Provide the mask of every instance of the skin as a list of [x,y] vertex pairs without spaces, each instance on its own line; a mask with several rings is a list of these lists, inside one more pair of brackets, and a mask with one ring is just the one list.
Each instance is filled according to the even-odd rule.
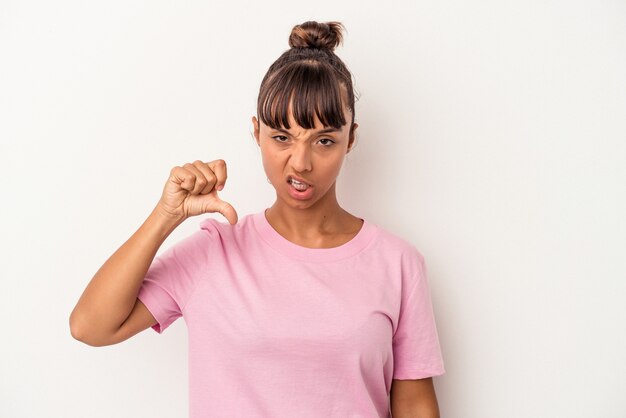
[[[350,152],[354,143],[354,137],[358,124],[354,123],[350,128],[347,123],[337,132],[319,134],[324,127],[316,116],[314,128],[307,130],[298,125],[292,115],[290,107],[288,115],[290,129],[284,132],[271,128],[253,116],[254,137],[261,151],[263,165],[266,175],[276,190],[276,201],[266,212],[266,217],[274,229],[291,242],[310,248],[329,248],[338,246],[352,239],[358,232],[362,225],[361,219],[349,213],[339,206],[336,195],[336,183],[346,155]],[[439,411],[432,378],[409,380],[393,380],[390,395],[390,406],[393,418],[439,418]],[[313,196],[307,200],[297,200],[290,196],[288,189],[287,176],[291,174],[296,175],[313,185]],[[345,120],[351,121],[351,111],[344,106]]]
[[439,418],[440,414],[432,377],[423,379],[405,380],[393,379],[390,395],[390,402],[392,418]]
[[[266,217],[274,229],[289,240],[299,245],[311,248],[328,248],[338,246],[352,239],[358,232],[363,224],[362,220],[341,208],[336,198],[336,181],[346,156],[352,148],[358,124],[345,125],[337,132],[319,134],[324,127],[316,116],[314,129],[306,130],[297,125],[290,108],[288,134],[271,128],[253,116],[254,137],[261,150],[263,166],[266,174],[276,191],[276,201],[266,212]],[[291,174],[304,179],[313,186],[313,196],[307,200],[297,200],[289,195],[287,177]],[[351,112],[344,107],[345,120],[351,121]]]

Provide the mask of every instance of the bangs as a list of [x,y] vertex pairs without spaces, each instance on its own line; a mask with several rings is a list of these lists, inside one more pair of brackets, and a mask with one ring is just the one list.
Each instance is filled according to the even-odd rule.
[[346,124],[343,110],[342,93],[342,87],[332,69],[326,66],[313,63],[300,61],[284,67],[268,80],[268,84],[259,99],[257,111],[260,119],[264,124],[274,129],[280,128],[289,129],[288,116],[291,105],[292,114],[298,125],[305,129],[311,129],[315,127],[314,121],[316,116],[324,127],[331,127],[339,129]]

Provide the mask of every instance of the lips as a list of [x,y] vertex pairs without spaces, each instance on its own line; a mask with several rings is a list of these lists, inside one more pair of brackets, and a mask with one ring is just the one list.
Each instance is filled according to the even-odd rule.
[[305,184],[309,187],[312,187],[312,185],[307,181],[303,179],[296,176],[290,175],[287,177],[287,181],[288,183],[293,179],[297,181]]

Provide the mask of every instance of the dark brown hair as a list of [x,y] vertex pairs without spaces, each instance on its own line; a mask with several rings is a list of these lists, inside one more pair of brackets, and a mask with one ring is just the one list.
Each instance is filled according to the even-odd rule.
[[343,111],[343,99],[345,94],[348,107],[352,114],[351,127],[354,122],[355,115],[354,106],[355,98],[351,74],[343,62],[333,51],[343,40],[341,28],[346,28],[339,22],[320,23],[313,21],[309,21],[293,27],[289,40],[290,49],[286,50],[269,68],[261,83],[257,105],[258,117],[264,124],[273,128],[289,128],[288,117],[289,106],[291,103],[294,120],[305,129],[314,129],[314,114],[325,127],[331,126],[338,129],[347,123]]

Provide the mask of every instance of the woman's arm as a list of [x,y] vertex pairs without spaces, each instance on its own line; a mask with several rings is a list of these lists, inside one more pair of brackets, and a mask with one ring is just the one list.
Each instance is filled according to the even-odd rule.
[[207,163],[199,160],[172,168],[160,200],[147,219],[140,227],[99,269],[86,288],[70,316],[70,330],[73,337],[90,345],[98,346],[114,344],[127,338],[155,323],[155,319],[144,304],[137,297],[143,281],[159,248],[172,231],[188,217],[213,212],[220,212],[234,225],[238,219],[236,211],[230,204],[220,199],[216,192],[223,188],[227,176],[226,163],[221,158]]
[[[99,269],[89,283],[72,312],[69,320],[71,333],[74,338],[89,345],[96,346],[109,345],[118,342],[147,327],[153,318],[144,306],[138,302],[137,296],[142,282],[159,248],[172,231],[183,221],[168,215],[157,206],[139,228]],[[120,332],[121,326],[132,315],[128,323],[128,328]]]
[[391,413],[393,418],[440,418],[439,410],[432,378],[425,378],[414,380],[393,380],[390,395]]

